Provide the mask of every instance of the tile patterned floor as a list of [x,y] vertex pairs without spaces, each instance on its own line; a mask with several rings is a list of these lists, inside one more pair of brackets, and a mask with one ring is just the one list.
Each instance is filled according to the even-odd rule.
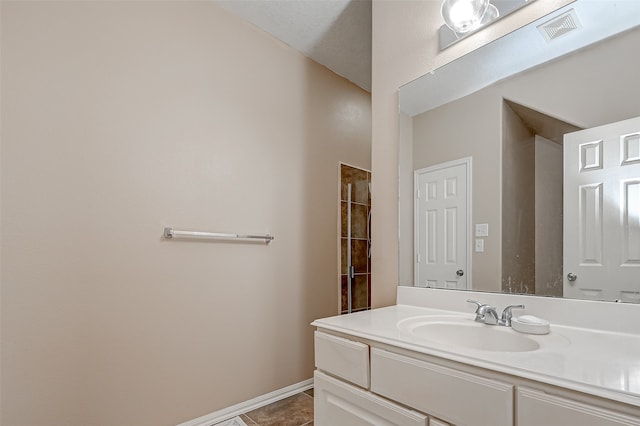
[[313,426],[313,389],[310,389],[266,406],[253,410],[241,415],[240,418],[249,426]]

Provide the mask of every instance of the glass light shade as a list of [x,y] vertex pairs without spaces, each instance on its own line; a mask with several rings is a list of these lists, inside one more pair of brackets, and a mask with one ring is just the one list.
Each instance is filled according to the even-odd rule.
[[457,33],[462,34],[470,31],[478,27],[489,6],[489,0],[444,0],[441,9],[441,13],[447,26]]
[[496,6],[492,5],[494,4],[489,4],[487,9],[482,18],[478,24],[478,28],[485,25],[497,19],[500,15],[499,11]]

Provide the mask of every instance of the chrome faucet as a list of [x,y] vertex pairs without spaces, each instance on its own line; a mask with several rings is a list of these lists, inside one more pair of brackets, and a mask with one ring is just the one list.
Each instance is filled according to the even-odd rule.
[[511,327],[512,315],[512,309],[523,309],[526,307],[522,304],[518,304],[520,305],[510,305],[504,308],[499,324],[504,326]]
[[482,304],[474,300],[468,299],[467,302],[476,304],[477,307],[475,313],[476,314],[475,321],[484,323],[490,325],[499,325],[509,327],[511,326],[512,314],[511,310],[517,308],[524,309],[525,305],[512,305],[508,306],[504,309],[500,318],[499,318],[495,307],[487,304]]
[[497,312],[495,307],[487,304],[482,304],[474,300],[468,299],[467,302],[476,304],[477,306],[475,313],[476,314],[475,321],[480,322],[491,325],[497,325],[499,320]]

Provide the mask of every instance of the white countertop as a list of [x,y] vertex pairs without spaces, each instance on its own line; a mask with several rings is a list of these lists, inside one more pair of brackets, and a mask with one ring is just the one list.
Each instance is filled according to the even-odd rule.
[[469,349],[438,344],[410,335],[397,326],[400,321],[426,315],[452,315],[473,320],[475,314],[408,305],[397,305],[368,311],[316,320],[311,325],[321,328],[336,331],[418,352],[448,359],[598,396],[640,407],[640,335],[598,330],[593,330],[570,326],[551,324],[551,332],[546,335],[526,335],[540,343],[541,347],[535,351],[523,352],[498,352]]

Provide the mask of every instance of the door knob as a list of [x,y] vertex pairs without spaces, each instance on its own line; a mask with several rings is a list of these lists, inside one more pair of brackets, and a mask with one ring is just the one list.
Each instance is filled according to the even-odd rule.
[[577,280],[577,275],[573,273],[568,273],[567,276],[568,281],[572,282]]
[[464,275],[464,271],[461,269],[460,269],[456,271],[456,275],[459,277],[462,277]]

